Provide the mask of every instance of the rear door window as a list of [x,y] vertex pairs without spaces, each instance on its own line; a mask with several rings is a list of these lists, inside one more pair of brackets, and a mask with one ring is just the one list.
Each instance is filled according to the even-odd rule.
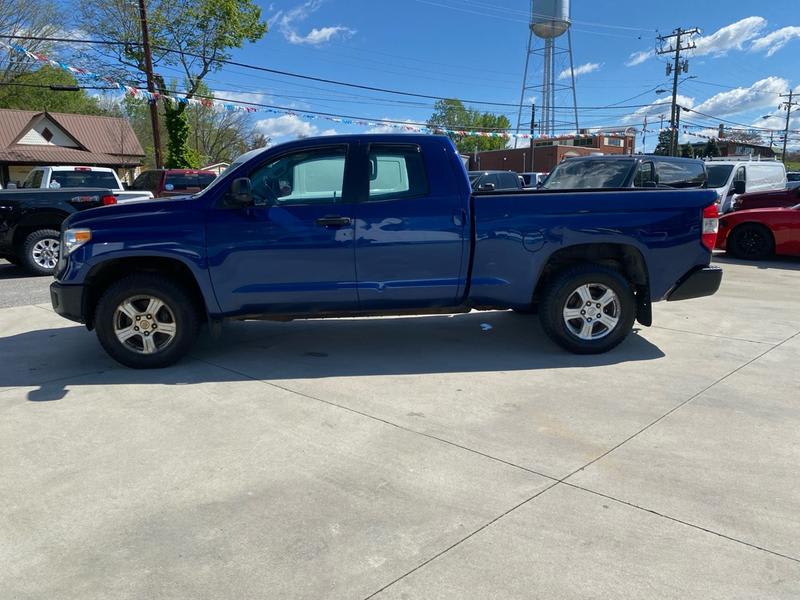
[[369,150],[369,200],[408,198],[428,195],[428,181],[421,152],[419,146],[399,146],[372,144]]
[[704,166],[701,161],[683,161],[679,162],[667,161],[658,161],[656,165],[659,185],[674,188],[696,188],[703,187],[707,180]]

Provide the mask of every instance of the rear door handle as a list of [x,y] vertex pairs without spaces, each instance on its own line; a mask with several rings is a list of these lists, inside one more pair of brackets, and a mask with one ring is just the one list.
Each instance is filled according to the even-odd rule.
[[316,219],[315,223],[320,226],[327,227],[341,227],[346,226],[351,224],[351,220],[349,217],[345,217],[337,215],[329,215]]

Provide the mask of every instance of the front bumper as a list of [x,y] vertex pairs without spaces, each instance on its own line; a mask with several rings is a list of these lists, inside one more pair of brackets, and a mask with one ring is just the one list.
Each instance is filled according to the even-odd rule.
[[55,282],[50,285],[50,293],[52,306],[56,313],[70,320],[81,323],[85,322],[83,311],[84,285],[65,285]]
[[674,301],[709,296],[717,292],[720,286],[723,272],[721,268],[717,267],[697,267],[685,275],[667,295],[667,301]]

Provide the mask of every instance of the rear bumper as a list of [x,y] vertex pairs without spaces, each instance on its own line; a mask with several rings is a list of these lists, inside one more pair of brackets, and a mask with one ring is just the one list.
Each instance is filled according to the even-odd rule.
[[717,292],[720,286],[722,278],[722,269],[718,267],[697,267],[685,275],[667,295],[667,300],[672,301],[683,300],[713,295]]
[[56,313],[70,320],[75,321],[80,323],[84,323],[83,309],[84,285],[65,285],[55,282],[50,285],[50,293],[52,306]]

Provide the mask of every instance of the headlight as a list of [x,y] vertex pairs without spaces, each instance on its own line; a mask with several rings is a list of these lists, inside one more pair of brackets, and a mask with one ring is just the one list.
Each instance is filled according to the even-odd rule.
[[90,229],[68,229],[63,234],[63,249],[66,254],[70,254],[79,247],[90,241],[92,237]]

